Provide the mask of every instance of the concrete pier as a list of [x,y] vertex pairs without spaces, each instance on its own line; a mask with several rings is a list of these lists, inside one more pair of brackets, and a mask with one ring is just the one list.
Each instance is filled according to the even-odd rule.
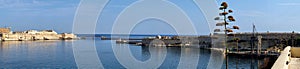
[[283,50],[278,58],[274,64],[272,68],[273,69],[300,69],[300,47],[291,47],[289,46],[287,47]]

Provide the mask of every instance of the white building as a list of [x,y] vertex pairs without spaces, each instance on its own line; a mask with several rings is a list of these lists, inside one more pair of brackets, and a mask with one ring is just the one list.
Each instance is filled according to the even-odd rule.
[[66,34],[68,33],[59,34],[53,30],[44,30],[40,31],[34,30],[29,30],[27,31],[21,32],[5,33],[0,34],[1,38],[0,39],[2,39],[4,41],[15,40],[13,41],[18,40],[22,41],[29,40],[52,40],[67,39],[75,39],[78,37],[74,34]]
[[25,31],[25,33],[30,34],[36,34],[41,32],[34,30],[27,30],[29,31]]
[[58,35],[56,34],[58,33],[53,30],[45,30],[41,31],[37,34],[48,35]]

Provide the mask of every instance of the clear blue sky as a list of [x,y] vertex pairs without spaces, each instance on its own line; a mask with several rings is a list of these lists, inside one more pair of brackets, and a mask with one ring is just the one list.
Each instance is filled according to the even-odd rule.
[[[31,29],[42,30],[47,29],[51,29],[55,30],[60,33],[65,32],[72,32],[73,19],[78,5],[81,0],[0,0],[0,27],[12,27],[12,30],[17,31],[22,31]],[[237,21],[232,25],[237,25],[242,28],[236,32],[247,32],[251,31],[252,23],[256,25],[258,31],[263,32],[267,31],[276,32],[281,32],[285,31],[288,32],[294,30],[299,32],[300,28],[297,27],[300,26],[300,15],[298,15],[300,10],[300,0],[217,0],[218,3],[224,1],[228,2],[230,8],[234,9],[234,15]],[[137,0],[111,0],[104,10],[99,19],[96,32],[102,34],[110,33],[113,24],[116,18],[123,9]],[[200,10],[196,8],[196,4],[191,0],[169,0],[184,10],[191,19],[195,26],[199,35],[204,35],[210,34],[209,33],[208,25],[203,15]],[[142,34],[173,34],[176,32],[168,25],[161,21],[157,20],[147,20],[139,24],[134,28],[133,33]]]

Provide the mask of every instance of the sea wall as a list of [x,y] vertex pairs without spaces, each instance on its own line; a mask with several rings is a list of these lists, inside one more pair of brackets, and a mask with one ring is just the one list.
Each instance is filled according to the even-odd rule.
[[19,40],[19,41],[34,40],[54,40],[69,39],[76,39],[77,37],[76,35],[72,34],[65,34],[67,33],[61,34],[28,34],[24,33],[14,34],[7,33],[9,34],[1,34],[2,36],[1,40],[6,41],[14,41]]
[[290,58],[291,53],[291,51],[290,53],[291,47],[289,46],[287,47],[283,50],[278,58],[274,64],[273,63],[272,69],[288,69],[289,67],[288,65],[290,61],[291,56]]

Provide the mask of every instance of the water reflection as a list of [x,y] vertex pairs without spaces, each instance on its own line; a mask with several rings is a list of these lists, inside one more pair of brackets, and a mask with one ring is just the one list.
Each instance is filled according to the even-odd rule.
[[5,42],[1,42],[0,51],[0,68],[76,68],[76,65],[75,67],[72,59],[74,59],[73,58],[71,46],[71,42],[65,41],[3,41]]
[[[209,56],[207,56],[209,52],[207,51],[200,51],[200,49],[199,48],[183,47],[167,47],[167,56],[163,63],[159,68],[184,68],[182,67],[189,68],[206,68],[208,62]],[[150,52],[160,53],[160,51],[152,51],[148,49],[154,47],[141,47],[142,49],[142,57],[144,61],[146,57],[147,58],[150,58],[149,55],[153,56]]]
[[[97,52],[96,56],[98,56],[102,63],[104,68],[114,68],[112,69],[127,68],[121,64],[117,58],[125,58],[123,57],[117,57],[113,50],[113,47],[119,47],[120,49],[128,47],[129,51],[134,58],[140,62],[144,62],[151,61],[151,57],[155,61],[163,59],[161,63],[159,64],[158,68],[164,69],[167,68],[172,68],[170,69],[178,68],[182,63],[182,67],[195,67],[199,69],[213,68],[216,69],[221,68],[225,68],[225,62],[223,58],[224,57],[222,51],[214,50],[206,50],[197,48],[185,47],[149,47],[112,43],[111,41],[95,40],[87,40],[63,41],[57,40],[59,41],[9,41],[1,42],[0,51],[0,68],[13,68],[11,69],[18,68],[16,69],[23,68],[77,68],[74,56],[73,50],[72,43],[80,45],[79,48],[84,47],[95,44],[96,52]],[[273,58],[264,58],[260,59],[254,58],[251,61],[251,57],[233,56],[229,56],[229,68],[236,69],[236,68],[243,69],[248,69],[253,68],[255,69],[268,67],[273,63],[268,60],[277,60]],[[192,66],[194,63],[197,66]],[[180,59],[185,58],[184,61]],[[121,54],[124,55],[130,55],[128,54]],[[117,51],[125,52],[121,50]],[[190,64],[191,66],[185,66]],[[152,63],[147,62],[151,65]],[[138,67],[142,67],[142,65]],[[166,52],[166,54],[163,53]]]
[[[196,48],[190,48],[172,47],[167,47],[167,56],[163,63],[159,68],[163,68],[161,69],[168,68],[178,68],[178,66],[180,63],[180,59],[182,54],[190,54],[195,53],[192,55],[196,55],[195,51],[196,52],[199,52],[199,60],[194,60],[192,59],[186,61],[193,62],[195,61],[198,62],[196,68],[199,69],[207,69],[205,68],[212,69],[222,69],[226,68],[225,64],[224,55],[223,51],[217,50],[207,50]],[[252,57],[254,58],[249,57],[235,56],[229,56],[228,59],[229,67],[227,68],[232,69],[260,69],[264,68],[269,69],[272,64],[273,63],[268,61],[270,60],[277,60],[275,59],[270,59],[270,57],[262,58]],[[150,58],[150,56],[153,56],[150,53],[149,47],[141,47],[142,57],[135,56],[143,59],[139,59],[144,61]],[[187,57],[190,58],[192,58],[192,56]],[[160,51],[156,51],[154,52],[158,52]],[[188,62],[187,64],[189,64]],[[182,51],[184,52],[181,52]]]
[[207,67],[209,69],[218,69],[222,68],[223,62],[225,59],[225,55],[223,51],[224,50],[219,50],[211,49],[213,50],[209,50],[211,51],[210,56],[209,63]]

